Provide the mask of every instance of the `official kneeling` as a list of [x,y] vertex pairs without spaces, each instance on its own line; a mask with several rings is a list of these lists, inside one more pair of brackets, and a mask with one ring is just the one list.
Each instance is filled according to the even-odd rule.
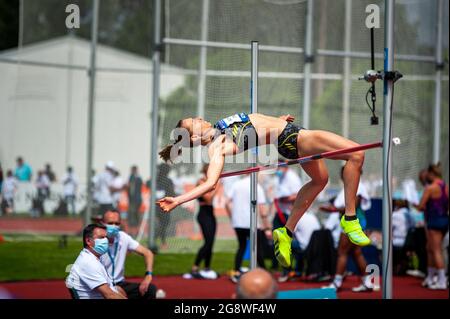
[[109,276],[104,265],[100,261],[100,257],[107,252],[109,244],[107,234],[106,227],[102,225],[92,224],[85,227],[83,231],[83,244],[84,248],[81,252],[71,268],[70,273],[66,280],[66,286],[70,291],[73,298],[80,299],[127,299],[126,294],[123,289],[114,285],[112,280]]
[[[148,249],[140,244],[129,235],[120,229],[121,221],[121,217],[119,212],[114,210],[109,210],[103,214],[102,224],[106,227],[109,244],[107,253],[99,259],[106,268],[109,275],[112,278],[114,285],[122,287],[129,299],[155,299],[157,290],[156,286],[152,284],[153,272],[153,261],[154,257],[152,252]],[[145,276],[141,283],[134,283],[125,281],[124,275],[125,263],[128,251],[134,252],[144,257],[146,270],[144,274]]]

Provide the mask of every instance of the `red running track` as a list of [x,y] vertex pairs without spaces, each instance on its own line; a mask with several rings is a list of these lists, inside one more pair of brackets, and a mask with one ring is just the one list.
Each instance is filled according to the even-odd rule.
[[[227,299],[232,297],[236,286],[227,277],[223,276],[216,280],[190,280],[184,279],[180,276],[164,276],[153,279],[156,286],[166,291],[167,298],[174,299],[187,299],[192,298],[205,299],[218,298]],[[9,292],[14,298],[27,299],[66,299],[70,298],[69,294],[62,280],[51,280],[49,281],[37,281],[0,283],[0,290]],[[393,286],[393,296],[397,299],[449,299],[449,290],[438,291],[434,291],[420,287],[421,280],[413,277],[394,277]],[[381,299],[381,292],[357,293],[352,292],[351,288],[358,285],[359,281],[357,277],[353,276],[347,278],[344,282],[343,288],[338,294],[338,299]],[[299,282],[288,282],[279,284],[279,290],[311,289],[320,287],[324,284]],[[136,278],[129,281],[140,281]]]

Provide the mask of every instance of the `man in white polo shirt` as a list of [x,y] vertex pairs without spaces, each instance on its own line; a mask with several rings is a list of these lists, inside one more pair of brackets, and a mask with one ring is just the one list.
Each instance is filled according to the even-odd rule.
[[[246,247],[250,234],[250,176],[248,175],[234,183],[229,190],[226,206],[227,211],[231,218],[231,223],[236,233],[239,246],[237,250],[235,258],[234,271],[230,279],[234,282],[237,283],[241,275],[241,267]],[[268,217],[268,211],[266,205],[266,197],[262,187],[258,182],[257,187],[257,199],[259,218],[258,217],[257,244],[257,263],[259,267],[264,268],[263,241],[271,236],[271,226]]]
[[[120,231],[121,219],[120,213],[115,210],[108,210],[103,216],[102,222],[107,230],[108,244],[109,242],[107,253],[101,256],[100,260],[105,267],[109,276],[113,279],[113,284],[122,288],[129,299],[154,299],[156,296],[156,287],[152,284],[153,268],[153,261],[154,257],[152,252],[148,249],[140,244],[124,231]],[[146,269],[145,276],[141,283],[134,283],[125,281],[124,272],[126,258],[129,251],[134,252],[144,257]]]
[[66,280],[66,285],[69,289],[73,297],[79,299],[126,299],[124,290],[119,287],[115,287],[104,266],[99,259],[102,255],[106,253],[108,249],[108,241],[106,227],[96,224],[92,224],[85,227],[83,231],[83,242],[84,248],[81,252],[71,268],[70,273]]

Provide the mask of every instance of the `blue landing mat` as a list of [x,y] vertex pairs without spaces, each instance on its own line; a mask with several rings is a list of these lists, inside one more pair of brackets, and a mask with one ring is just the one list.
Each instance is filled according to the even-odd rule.
[[277,295],[277,299],[337,299],[336,290],[333,288],[326,288],[322,289],[307,289],[297,290],[279,291]]

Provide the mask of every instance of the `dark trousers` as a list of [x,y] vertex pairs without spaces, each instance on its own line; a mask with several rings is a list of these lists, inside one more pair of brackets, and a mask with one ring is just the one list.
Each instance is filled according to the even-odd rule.
[[[305,266],[305,250],[301,249],[300,246],[299,242],[295,239],[293,239],[292,244],[292,255],[293,255],[296,262],[295,267],[294,269],[297,274],[299,274],[303,273]],[[283,273],[287,273],[287,269],[283,269]]]
[[406,271],[408,267],[408,258],[405,250],[403,246],[402,247],[398,246],[393,246],[393,274],[396,276],[402,276],[406,274]]
[[162,212],[159,208],[157,208],[156,213],[157,227],[155,230],[155,239],[159,237],[160,239],[161,237],[161,242],[162,244],[166,244],[170,223],[171,218],[171,214]]
[[126,292],[128,299],[140,299],[144,300],[151,299],[155,299],[156,297],[156,291],[157,289],[155,285],[151,284],[149,286],[147,292],[143,295],[140,294],[139,289],[140,284],[138,283],[134,283],[123,281],[119,283],[117,283],[117,286],[120,286]]
[[419,227],[410,229],[407,235],[405,243],[404,250],[408,252],[414,252],[417,256],[419,263],[418,268],[422,273],[427,273],[427,255],[426,244],[427,242],[425,228],[423,227]]
[[139,209],[142,203],[142,201],[137,201],[133,199],[129,199],[128,219],[128,222],[129,226],[134,227],[138,226],[140,222]]
[[216,230],[216,220],[213,211],[213,207],[208,205],[209,206],[201,206],[197,219],[201,229],[204,239],[204,244],[199,250],[196,257],[194,265],[198,267],[203,259],[205,268],[209,268],[211,263],[212,253],[215,236]]
[[[247,241],[250,235],[250,229],[238,228],[234,228],[238,239],[239,246],[235,258],[235,270],[238,272],[242,264],[243,257],[246,249]],[[263,241],[266,240],[265,236],[263,231],[258,229],[257,234],[257,263],[259,267],[265,269],[264,259],[263,254]]]

